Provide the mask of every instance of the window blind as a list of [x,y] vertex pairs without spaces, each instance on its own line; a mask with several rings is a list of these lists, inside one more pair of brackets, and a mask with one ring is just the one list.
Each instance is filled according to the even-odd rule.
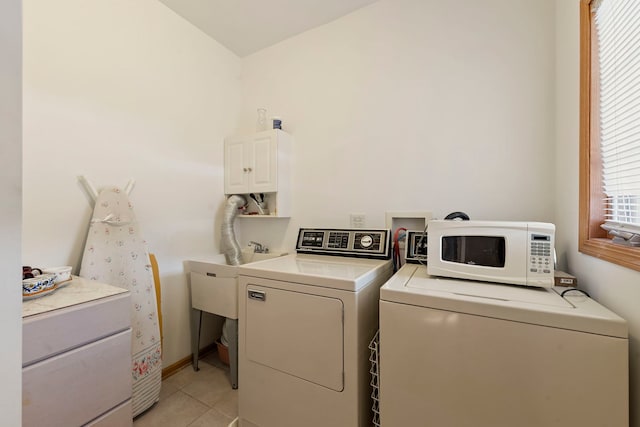
[[640,0],[602,0],[594,3],[595,23],[598,53],[599,97],[599,109],[600,137],[605,213],[605,224],[602,226],[612,234],[627,240],[640,231],[640,21]]

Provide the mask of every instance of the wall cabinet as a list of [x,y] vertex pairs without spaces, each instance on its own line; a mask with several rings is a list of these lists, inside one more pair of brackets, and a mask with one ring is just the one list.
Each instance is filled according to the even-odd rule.
[[132,426],[132,408],[131,404],[132,386],[131,361],[130,294],[127,290],[73,276],[71,283],[49,295],[23,302],[23,365],[22,376],[23,426]]
[[290,135],[281,130],[268,130],[245,136],[237,136],[226,138],[224,145],[224,190],[226,195],[246,195],[249,204],[248,211],[257,212],[257,207],[254,201],[249,197],[250,193],[263,194],[269,215],[284,217],[290,215],[290,201],[291,161],[292,139]]

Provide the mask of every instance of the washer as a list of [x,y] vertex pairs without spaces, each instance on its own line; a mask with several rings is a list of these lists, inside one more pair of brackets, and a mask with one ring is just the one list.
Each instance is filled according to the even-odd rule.
[[390,234],[388,230],[332,229],[300,229],[295,254],[239,266],[239,426],[282,427],[370,426],[372,419],[368,345],[378,329],[379,289],[392,275],[390,256]]
[[536,426],[627,426],[629,421],[628,366],[628,329],[625,321],[578,290],[568,290],[563,298],[558,289],[532,288],[430,277],[422,265],[406,264],[381,289],[380,316],[380,397],[381,425],[385,427],[425,425],[465,427]]

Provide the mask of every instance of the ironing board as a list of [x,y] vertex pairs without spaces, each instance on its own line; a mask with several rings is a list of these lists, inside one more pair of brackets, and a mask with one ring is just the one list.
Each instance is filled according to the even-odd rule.
[[80,276],[127,289],[131,292],[132,302],[131,314],[132,334],[132,404],[134,417],[142,412],[158,401],[161,385],[161,344],[156,296],[152,268],[146,244],[140,234],[138,225],[128,197],[130,186],[123,191],[116,187],[105,188],[97,195],[94,210],[89,229],[81,266]]

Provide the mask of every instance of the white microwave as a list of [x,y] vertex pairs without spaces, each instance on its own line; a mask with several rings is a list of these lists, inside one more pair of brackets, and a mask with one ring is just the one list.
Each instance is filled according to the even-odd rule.
[[431,275],[536,287],[554,287],[554,242],[555,226],[549,223],[529,222],[434,220],[428,222],[427,272]]

